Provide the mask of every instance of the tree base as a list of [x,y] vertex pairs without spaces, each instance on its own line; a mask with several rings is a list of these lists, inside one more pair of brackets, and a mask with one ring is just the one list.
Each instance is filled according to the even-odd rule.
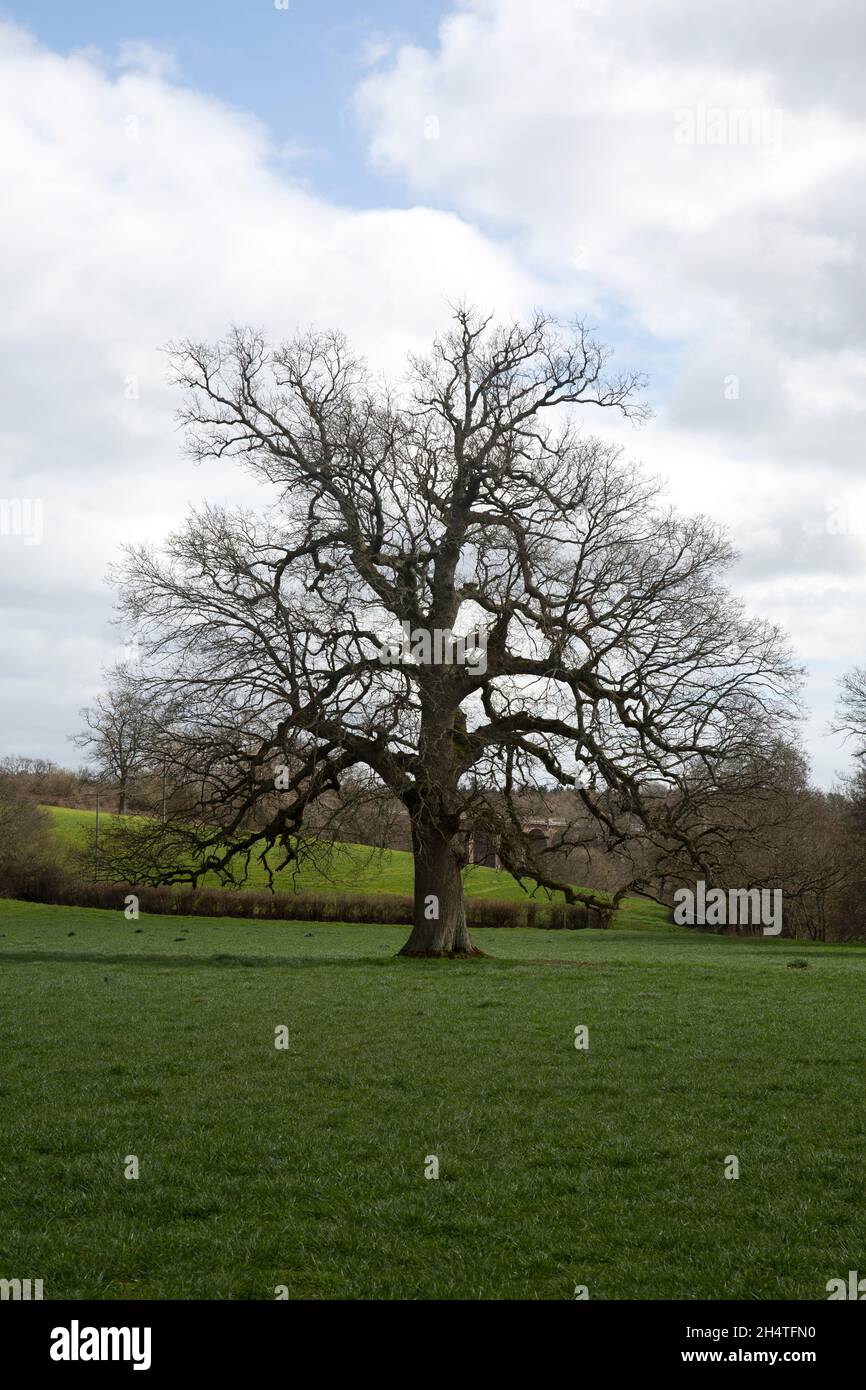
[[408,942],[397,954],[406,958],[421,959],[443,959],[460,960],[489,959],[488,954],[473,946],[462,949],[451,950],[432,948],[426,948],[422,946],[411,946]]

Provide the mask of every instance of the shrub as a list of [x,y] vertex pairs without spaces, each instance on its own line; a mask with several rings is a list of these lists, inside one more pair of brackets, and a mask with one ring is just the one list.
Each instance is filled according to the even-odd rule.
[[55,845],[49,815],[12,789],[4,785],[0,789],[0,894],[41,901],[53,901],[63,879],[63,871],[55,862]]
[[[411,926],[413,918],[412,896],[382,893],[329,896],[302,892],[273,894],[263,891],[144,885],[108,881],[90,882],[70,876],[54,863],[35,863],[29,866],[10,867],[0,886],[2,892],[22,900],[121,910],[129,893],[137,896],[140,910],[151,914],[398,925]],[[465,904],[469,928],[548,927],[575,929],[591,924],[587,907],[469,898]],[[602,909],[597,925],[607,925],[610,913]]]

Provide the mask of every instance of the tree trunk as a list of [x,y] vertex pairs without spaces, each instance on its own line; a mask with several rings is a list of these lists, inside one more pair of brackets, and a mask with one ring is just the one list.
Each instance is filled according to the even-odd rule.
[[127,787],[126,779],[121,779],[119,786],[119,804],[118,813],[121,817],[126,814]]
[[413,927],[411,935],[399,954],[404,956],[464,958],[477,957],[484,954],[473,945],[466,924],[460,862],[453,847],[451,835],[422,816],[412,820],[412,837],[415,873]]

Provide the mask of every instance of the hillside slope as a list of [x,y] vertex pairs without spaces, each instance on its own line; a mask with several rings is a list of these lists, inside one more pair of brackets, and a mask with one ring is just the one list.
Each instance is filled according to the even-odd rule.
[[[329,894],[350,892],[412,894],[414,880],[412,856],[402,850],[371,850],[368,846],[347,844],[335,847],[327,872],[309,863],[294,871],[285,870],[275,876],[275,887],[284,892],[302,891]],[[471,865],[463,872],[466,896],[513,901],[524,900],[528,893],[540,901],[549,901],[552,895],[526,881],[526,889],[507,872]],[[56,807],[46,807],[53,820],[59,842],[70,849],[84,847],[93,828],[95,817],[93,812]],[[620,915],[627,917],[630,925],[663,923],[668,919],[665,909],[643,899],[628,899]],[[263,864],[252,862],[246,887],[256,889],[267,888],[267,876]],[[100,819],[106,826],[118,818],[105,813]],[[216,876],[209,875],[206,881],[216,884]]]

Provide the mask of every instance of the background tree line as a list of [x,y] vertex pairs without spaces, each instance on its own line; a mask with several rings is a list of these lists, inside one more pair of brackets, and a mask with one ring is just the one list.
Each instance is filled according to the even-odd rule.
[[[637,833],[627,844],[612,850],[593,830],[573,793],[555,787],[529,788],[518,798],[523,815],[566,822],[538,852],[552,875],[613,895],[643,876],[644,892],[669,905],[676,887],[693,883],[697,872],[721,888],[781,888],[784,896],[784,935],[815,940],[866,940],[866,669],[855,668],[843,679],[834,729],[850,742],[852,769],[831,792],[810,786],[807,761],[799,752],[782,744],[772,752],[773,777],[749,796],[720,795],[704,827],[701,843],[702,863],[674,855],[660,867],[653,849]],[[147,695],[127,667],[110,674],[104,694],[82,714],[83,733],[74,740],[88,752],[87,766],[74,770],[43,759],[10,756],[0,759],[0,889],[7,891],[45,880],[46,865],[56,866],[56,850],[45,805],[93,810],[95,787],[101,788],[102,806],[108,812],[126,811],[159,823],[165,797],[172,812],[197,806],[202,789],[164,784],[158,721],[146,714]],[[349,788],[323,799],[307,830],[312,860],[327,874],[329,845],[346,842],[378,849],[410,850],[411,832],[403,806],[384,788]],[[117,729],[126,721],[135,732],[135,751],[118,746]],[[263,829],[275,807],[267,803],[257,808],[253,823]],[[94,854],[90,845],[78,862],[78,875],[89,876]],[[408,920],[402,901],[393,920]],[[379,905],[376,920],[390,920]]]

